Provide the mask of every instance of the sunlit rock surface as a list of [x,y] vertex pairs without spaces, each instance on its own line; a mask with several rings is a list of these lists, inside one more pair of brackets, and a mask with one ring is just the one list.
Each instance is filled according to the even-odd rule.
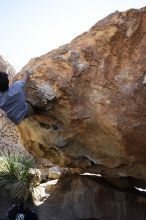
[[82,168],[88,171],[101,174],[108,177],[123,177],[130,176],[146,180],[146,82],[146,8],[139,10],[134,9],[124,12],[116,12],[110,15],[93,26],[89,31],[84,33],[76,38],[70,43],[37,58],[31,59],[29,63],[23,68],[20,75],[28,68],[32,68],[34,73],[27,87],[27,99],[33,106],[36,112],[34,116],[23,121],[19,127],[25,147],[31,152],[41,157],[49,159],[54,165],[59,165],[62,167],[75,167]]
[[0,71],[6,72],[9,76],[9,80],[13,80],[11,79],[16,75],[16,71],[15,70],[12,66],[13,65],[10,65],[0,54]]
[[3,153],[9,152],[10,153],[15,153],[26,152],[25,147],[24,149],[23,145],[19,131],[16,125],[8,119],[5,113],[1,110],[0,111],[0,154]]

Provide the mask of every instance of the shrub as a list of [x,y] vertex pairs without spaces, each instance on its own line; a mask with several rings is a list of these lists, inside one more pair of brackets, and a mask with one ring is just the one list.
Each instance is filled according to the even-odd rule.
[[4,188],[2,189],[8,190],[9,193],[11,197],[20,201],[25,201],[29,199],[31,194],[30,193],[30,188],[31,180],[29,176],[29,169],[35,167],[36,165],[36,163],[34,159],[27,156],[22,155],[6,154],[0,157],[0,186]]

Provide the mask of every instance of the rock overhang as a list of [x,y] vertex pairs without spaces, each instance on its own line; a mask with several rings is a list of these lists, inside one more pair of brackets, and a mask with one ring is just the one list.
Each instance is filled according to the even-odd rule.
[[33,106],[37,113],[30,118],[25,119],[19,126],[23,138],[24,144],[28,150],[39,156],[47,158],[55,164],[65,167],[80,167],[87,171],[102,173],[103,176],[114,176],[118,177],[129,176],[136,178],[146,179],[146,141],[145,137],[146,129],[146,105],[145,101],[146,97],[145,77],[146,65],[146,8],[138,10],[134,9],[123,12],[116,12],[95,24],[89,31],[77,37],[69,44],[60,47],[42,56],[32,60],[22,69],[21,74],[28,68],[32,68],[34,73],[27,87],[27,99]]

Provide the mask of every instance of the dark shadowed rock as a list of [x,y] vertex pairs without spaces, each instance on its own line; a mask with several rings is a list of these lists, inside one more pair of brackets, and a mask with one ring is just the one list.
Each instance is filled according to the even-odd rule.
[[91,178],[84,176],[78,176],[75,175],[65,178],[59,180],[56,185],[52,188],[46,188],[46,192],[47,192],[49,196],[46,201],[42,204],[38,206],[39,219],[42,220],[46,219],[47,220],[83,220],[87,219],[94,220],[94,219],[101,220],[145,220],[146,216],[146,198],[139,195],[131,192],[125,192],[117,190],[110,186],[106,182],[99,178]]

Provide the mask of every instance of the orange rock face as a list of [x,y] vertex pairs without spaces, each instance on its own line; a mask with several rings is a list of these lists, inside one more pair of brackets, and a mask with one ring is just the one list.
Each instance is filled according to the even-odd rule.
[[105,175],[130,176],[146,179],[146,77],[146,8],[138,10],[130,10],[122,13],[116,12],[110,15],[93,26],[88,32],[84,33],[76,38],[69,44],[65,45],[42,56],[31,60],[22,70],[22,74],[29,66],[33,69],[34,73],[28,85],[27,92],[27,98],[37,112],[34,116],[23,121],[19,126],[26,148],[30,151],[42,157],[47,158],[53,163],[66,167],[77,167],[84,168],[89,171],[99,172]]

